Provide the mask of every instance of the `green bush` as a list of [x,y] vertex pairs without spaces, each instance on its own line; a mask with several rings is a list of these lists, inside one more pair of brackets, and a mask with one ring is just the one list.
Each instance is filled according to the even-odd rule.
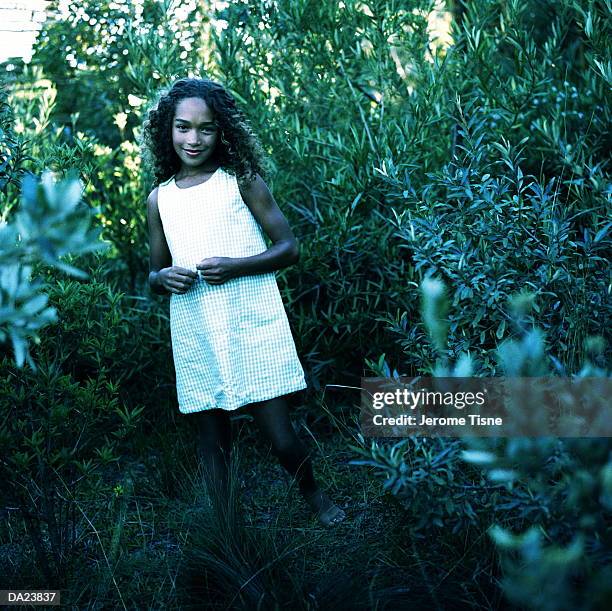
[[[576,210],[563,205],[554,189],[555,178],[544,184],[521,170],[524,157],[506,141],[491,141],[482,107],[475,101],[457,110],[464,151],[459,158],[430,175],[431,182],[418,194],[410,190],[410,180],[403,179],[401,169],[389,164],[386,179],[394,191],[399,211],[390,221],[397,229],[396,237],[414,254],[415,268],[423,273],[437,272],[451,284],[453,309],[449,321],[451,333],[449,343],[450,354],[470,350],[483,359],[483,368],[493,375],[497,369],[488,354],[510,331],[510,317],[501,307],[510,296],[526,287],[538,297],[532,318],[555,339],[555,357],[573,370],[583,355],[581,347],[586,337],[609,325],[612,319],[612,309],[605,297],[609,281],[607,253],[612,245],[611,226],[604,206],[585,210],[581,217],[588,226],[576,226]],[[406,351],[407,365],[422,363],[421,370],[425,370],[432,356],[421,350],[414,351],[414,328],[407,330],[405,320],[389,317]],[[605,196],[602,179],[595,194],[604,203]]]
[[2,387],[0,391],[0,442],[2,459],[0,463],[7,501],[20,511],[38,555],[39,568],[47,575],[61,575],[73,558],[74,548],[82,538],[78,533],[85,520],[77,509],[88,499],[102,493],[105,470],[118,461],[141,417],[144,407],[137,403],[138,395],[128,396],[129,382],[138,371],[137,362],[126,371],[125,364],[141,346],[135,343],[134,323],[127,318],[121,308],[121,294],[114,293],[105,285],[94,281],[85,284],[72,280],[57,280],[49,290],[49,300],[58,317],[57,324],[41,330],[36,357],[37,369],[17,368],[6,355],[0,364]]
[[107,506],[107,500],[114,498],[113,489],[120,484],[126,487],[124,461],[134,454],[146,456],[152,430],[151,421],[162,422],[168,418],[161,409],[168,405],[169,369],[171,358],[165,333],[167,322],[154,307],[135,303],[96,278],[101,272],[94,266],[89,282],[60,279],[58,272],[47,269],[40,272],[49,283],[49,304],[57,313],[56,324],[42,328],[36,351],[36,370],[16,367],[6,354],[0,362],[0,475],[5,483],[5,500],[23,522],[30,544],[37,554],[37,566],[49,583],[58,578],[71,579],[94,534],[87,520],[117,508]]
[[[608,438],[506,438],[424,439],[411,437],[394,444],[372,442],[369,448],[364,444],[352,448],[364,458],[353,460],[352,464],[369,465],[385,476],[384,486],[404,505],[421,537],[432,537],[431,524],[458,532],[470,532],[469,525],[477,525],[476,535],[488,531],[501,557],[504,574],[503,591],[510,601],[536,609],[598,608],[612,593],[610,586],[609,551],[612,543],[609,532],[610,500],[612,493],[612,445]],[[508,377],[535,377],[553,375],[547,358],[544,334],[528,324],[528,307],[535,304],[534,295],[522,295],[511,302],[511,315],[522,337],[505,341],[496,352],[500,373]],[[453,365],[445,350],[449,303],[441,288],[441,283],[428,278],[423,285],[423,319],[440,359],[430,373],[436,376],[470,377],[478,367],[469,354],[461,354]],[[612,378],[611,372],[602,366],[603,337],[589,338],[586,349],[587,359],[577,378]],[[529,393],[516,399],[524,410],[536,413],[545,398],[536,393]],[[585,402],[606,411],[607,404],[596,384],[591,383]],[[371,363],[374,375],[390,377],[389,367],[382,359],[380,365]],[[513,536],[512,531],[524,531],[522,535]],[[562,602],[557,597],[559,591],[563,593]]]
[[70,253],[78,254],[98,250],[103,246],[98,240],[98,231],[90,228],[90,211],[82,206],[80,199],[81,184],[77,179],[71,178],[55,183],[52,176],[48,171],[39,182],[34,176],[27,176],[23,181],[21,206],[15,215],[13,221],[0,227],[0,264],[0,342],[11,339],[19,367],[26,359],[31,367],[36,367],[28,352],[27,340],[31,338],[38,343],[37,330],[56,319],[54,309],[46,307],[47,297],[42,291],[46,286],[37,278],[31,279],[32,266],[38,262],[53,266],[73,276],[82,277],[87,275],[80,270],[68,264],[63,257]]
[[[32,64],[42,68],[44,75],[58,85],[58,103],[54,113],[54,121],[61,125],[68,124],[74,118],[74,128],[98,139],[114,148],[118,146],[123,138],[114,128],[112,118],[124,112],[128,131],[140,124],[140,119],[129,104],[128,96],[143,96],[151,92],[178,72],[192,68],[197,55],[194,51],[200,49],[203,24],[207,21],[206,14],[197,3],[189,7],[173,0],[149,1],[143,3],[84,0],[62,3],[54,0],[48,10],[53,11],[53,17],[44,23],[36,41]],[[142,71],[146,69],[146,77],[142,78]]]

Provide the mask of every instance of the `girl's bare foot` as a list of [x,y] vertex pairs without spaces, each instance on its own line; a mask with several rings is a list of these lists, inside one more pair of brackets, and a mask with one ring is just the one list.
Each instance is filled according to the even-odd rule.
[[325,492],[318,488],[315,492],[308,494],[304,494],[305,499],[321,523],[326,526],[337,524],[346,518],[346,514],[342,509],[335,505]]

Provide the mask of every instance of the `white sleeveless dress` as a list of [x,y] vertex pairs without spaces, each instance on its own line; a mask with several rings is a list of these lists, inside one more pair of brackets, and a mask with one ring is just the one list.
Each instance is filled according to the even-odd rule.
[[[170,295],[170,325],[179,412],[188,413],[217,408],[233,410],[249,403],[266,400],[306,388],[304,372],[299,360],[274,272],[236,277],[220,285],[210,285],[199,275],[187,293]],[[220,167],[205,183],[180,189],[172,178],[158,186],[158,206],[166,240],[172,256],[172,264],[196,271],[196,264],[207,257],[247,257],[264,252],[267,248],[261,228],[243,200],[235,177]]]

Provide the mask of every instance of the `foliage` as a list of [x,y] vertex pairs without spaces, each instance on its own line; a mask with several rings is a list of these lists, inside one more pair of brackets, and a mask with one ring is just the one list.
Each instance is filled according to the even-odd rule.
[[[12,338],[16,367],[5,352],[0,361],[2,385],[0,392],[0,474],[4,484],[4,503],[22,519],[46,583],[59,582],[74,571],[74,561],[83,550],[83,532],[92,524],[82,507],[83,500],[104,490],[103,474],[120,458],[144,408],[132,402],[143,392],[138,390],[129,395],[130,386],[152,361],[142,351],[147,349],[137,339],[145,334],[133,332],[136,324],[146,319],[136,306],[120,312],[121,294],[112,291],[108,284],[95,281],[89,284],[59,279],[66,273],[84,281],[90,275],[75,265],[86,264],[87,255],[102,257],[98,228],[90,228],[92,212],[81,200],[83,185],[74,175],[58,182],[48,170],[39,181],[31,173],[22,179],[22,205],[11,209],[10,222],[0,227],[0,338]],[[150,318],[153,342],[160,319]],[[37,344],[36,362],[29,352],[29,340]],[[21,367],[26,359],[31,369]]]
[[[193,65],[196,55],[193,51],[199,48],[202,24],[206,17],[196,2],[186,3],[174,0],[105,1],[101,2],[92,0],[61,2],[55,0],[50,8],[52,13],[39,34],[32,63],[43,68],[44,74],[59,86],[58,106],[54,117],[60,123],[68,123],[72,114],[77,113],[76,127],[81,131],[94,134],[104,142],[114,147],[120,142],[110,122],[100,121],[100,117],[109,118],[124,112],[128,130],[138,125],[139,119],[131,111],[128,100],[148,93],[168,79],[169,75]],[[142,69],[145,65],[147,78],[142,78]],[[142,89],[134,91],[139,82]]]
[[118,357],[124,354],[131,331],[128,322],[120,319],[120,294],[113,294],[105,285],[95,282],[84,284],[72,280],[55,282],[49,294],[54,311],[60,310],[59,326],[44,329],[38,350],[36,370],[14,368],[6,355],[0,363],[2,386],[0,390],[0,472],[5,483],[5,501],[22,515],[38,558],[39,567],[50,581],[60,577],[79,552],[85,519],[79,510],[79,502],[103,491],[105,468],[117,462],[124,446],[141,418],[142,405],[132,405],[121,398],[120,385],[127,374]]
[[[145,303],[142,309],[136,296],[128,302],[102,276],[109,273],[103,254],[86,252],[96,250],[95,233],[84,234],[90,216],[70,208],[78,198],[81,186],[75,179],[54,183],[49,173],[44,176],[40,185],[29,175],[24,181],[24,195],[36,203],[18,209],[15,224],[6,230],[20,229],[21,240],[13,259],[31,260],[19,287],[10,287],[13,309],[4,308],[7,331],[25,342],[25,333],[34,334],[37,342],[35,361],[27,354],[32,369],[16,368],[6,353],[0,362],[2,385],[0,389],[0,467],[6,506],[22,520],[45,582],[63,584],[76,570],[75,562],[88,551],[93,516],[88,508],[92,498],[115,499],[112,487],[119,477],[116,467],[128,448],[133,452],[135,431],[143,426],[143,406],[160,400],[159,385],[169,386],[162,372],[168,359],[167,319]],[[110,565],[99,584],[100,593],[112,586]],[[96,509],[112,517],[117,511],[116,502]],[[64,270],[80,278],[92,278],[88,283],[61,278]],[[2,269],[3,279],[17,266],[5,264]],[[81,253],[80,258],[64,256],[65,248]],[[47,292],[28,298],[29,294],[44,288]],[[118,554],[118,539],[110,549]],[[79,270],[74,264],[89,270],[89,274]],[[37,279],[30,282],[29,271]]]
[[[410,178],[390,163],[385,172],[401,211],[390,221],[397,229],[396,235],[414,254],[415,267],[423,273],[438,272],[452,284],[454,310],[449,319],[451,333],[450,348],[452,355],[469,349],[481,355],[486,370],[495,374],[495,365],[486,355],[508,333],[511,318],[502,310],[502,303],[526,286],[538,296],[533,318],[556,340],[557,357],[574,369],[585,337],[612,324],[612,310],[605,296],[609,283],[607,253],[612,246],[605,180],[602,174],[594,175],[590,194],[601,204],[585,210],[563,205],[553,177],[546,185],[521,170],[523,156],[502,137],[500,141],[491,141],[482,107],[473,101],[457,109],[464,154],[430,176],[430,183],[418,193],[411,187]],[[393,321],[411,360],[431,359],[431,355],[412,352],[415,331],[406,329],[404,319]]]
[[24,160],[23,142],[15,132],[13,126],[14,120],[13,111],[7,100],[8,96],[3,82],[0,89],[0,193],[4,193],[10,183],[18,184],[19,178],[22,173],[22,164]]
[[467,524],[477,522],[478,516],[474,508],[483,504],[488,507],[500,507],[498,495],[491,495],[485,483],[472,473],[458,474],[457,466],[461,455],[461,444],[457,441],[411,437],[394,444],[391,448],[381,447],[376,441],[372,441],[370,448],[352,446],[353,450],[366,458],[352,460],[350,464],[371,466],[386,475],[383,486],[400,501],[409,515],[413,530],[412,536],[422,540],[433,527],[444,528],[455,534],[466,528]]
[[[610,439],[564,438],[467,438],[460,440],[409,438],[394,444],[381,446],[373,440],[370,448],[355,446],[353,450],[366,458],[350,461],[354,464],[370,465],[386,475],[384,488],[406,503],[418,529],[453,524],[453,532],[466,529],[473,522],[488,530],[501,556],[504,569],[503,591],[512,602],[538,609],[594,608],[610,596],[609,552],[612,545],[609,532],[612,456]],[[508,340],[499,347],[497,354],[502,375],[532,377],[552,375],[543,335],[528,329],[527,315],[529,306],[534,304],[534,295],[521,295],[512,301],[512,316],[523,336],[522,340]],[[439,325],[449,307],[441,282],[428,278],[422,287],[426,328],[437,347],[447,342],[446,330]],[[603,338],[589,338],[587,352],[591,356],[577,376],[594,379],[612,377],[611,372],[598,365],[603,355]],[[462,354],[453,367],[445,357],[437,362],[432,375],[466,377],[477,368],[469,354]],[[541,407],[543,398],[534,392],[519,398],[522,408],[530,412]],[[600,391],[595,383],[583,388],[591,390],[592,402],[596,404]],[[483,472],[480,477],[464,465],[462,460]],[[372,363],[375,375],[388,375],[388,368],[383,372]],[[473,491],[476,503],[470,505],[466,491]],[[513,535],[511,530],[527,530],[521,535]],[[555,595],[563,591],[562,605]]]
[[22,204],[13,221],[0,227],[0,262],[2,266],[0,274],[0,341],[11,338],[18,366],[27,360],[30,366],[35,367],[26,343],[31,337],[37,344],[40,340],[37,332],[41,327],[55,320],[55,309],[46,307],[47,297],[43,292],[46,284],[31,277],[33,263],[39,262],[56,267],[69,274],[79,277],[86,277],[85,273],[61,259],[69,253],[78,254],[97,250],[102,246],[97,242],[99,231],[90,229],[90,210],[79,205],[81,185],[74,177],[54,184],[52,173],[45,173],[39,183],[33,176],[27,176],[23,181],[23,191]]
[[[74,115],[69,125],[58,125],[53,123],[52,116],[56,104],[57,88],[53,83],[44,77],[40,68],[27,67],[24,71],[25,84],[13,88],[8,98],[12,111],[14,124],[13,129],[19,136],[22,142],[23,151],[28,153],[21,161],[20,173],[26,172],[38,176],[51,170],[58,179],[71,173],[78,174],[86,187],[95,168],[92,156],[93,140],[74,129]],[[0,205],[3,217],[8,220],[17,207],[20,197],[20,183],[13,180],[4,193],[0,193]]]
[[137,145],[127,138],[115,149],[94,145],[95,170],[91,176],[91,181],[87,188],[87,201],[99,211],[99,218],[103,228],[102,237],[112,243],[115,262],[116,276],[124,275],[125,279],[120,284],[125,287],[134,288],[138,278],[147,277],[148,261],[146,255],[146,247],[148,238],[146,216],[146,194],[142,179],[141,162]]
[[610,105],[606,102],[612,71],[612,65],[603,63],[609,54],[609,38],[612,26],[608,1],[583,2],[578,0],[547,1],[538,3],[514,1],[504,3],[468,3],[461,30],[458,34],[458,45],[464,52],[458,56],[457,92],[467,101],[475,97],[482,99],[489,122],[490,130],[496,134],[512,134],[515,142],[530,136],[530,153],[524,170],[526,174],[540,172],[545,176],[559,176],[569,203],[576,199],[589,207],[591,190],[598,192],[598,178],[609,163],[606,153],[609,146]]

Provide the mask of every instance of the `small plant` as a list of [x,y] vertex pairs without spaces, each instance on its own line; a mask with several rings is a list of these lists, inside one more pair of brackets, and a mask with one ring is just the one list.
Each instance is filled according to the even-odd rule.
[[13,221],[0,227],[0,330],[0,342],[10,338],[12,342],[18,367],[26,360],[31,367],[36,368],[27,348],[27,339],[39,342],[38,330],[56,319],[55,310],[46,306],[48,297],[42,292],[46,285],[39,279],[31,279],[34,264],[43,264],[55,267],[71,275],[83,278],[88,275],[65,261],[64,257],[100,250],[104,245],[98,241],[99,229],[90,229],[91,212],[87,207],[80,206],[81,185],[77,179],[71,178],[55,183],[51,173],[45,173],[40,181],[31,175],[23,178],[22,203]]

